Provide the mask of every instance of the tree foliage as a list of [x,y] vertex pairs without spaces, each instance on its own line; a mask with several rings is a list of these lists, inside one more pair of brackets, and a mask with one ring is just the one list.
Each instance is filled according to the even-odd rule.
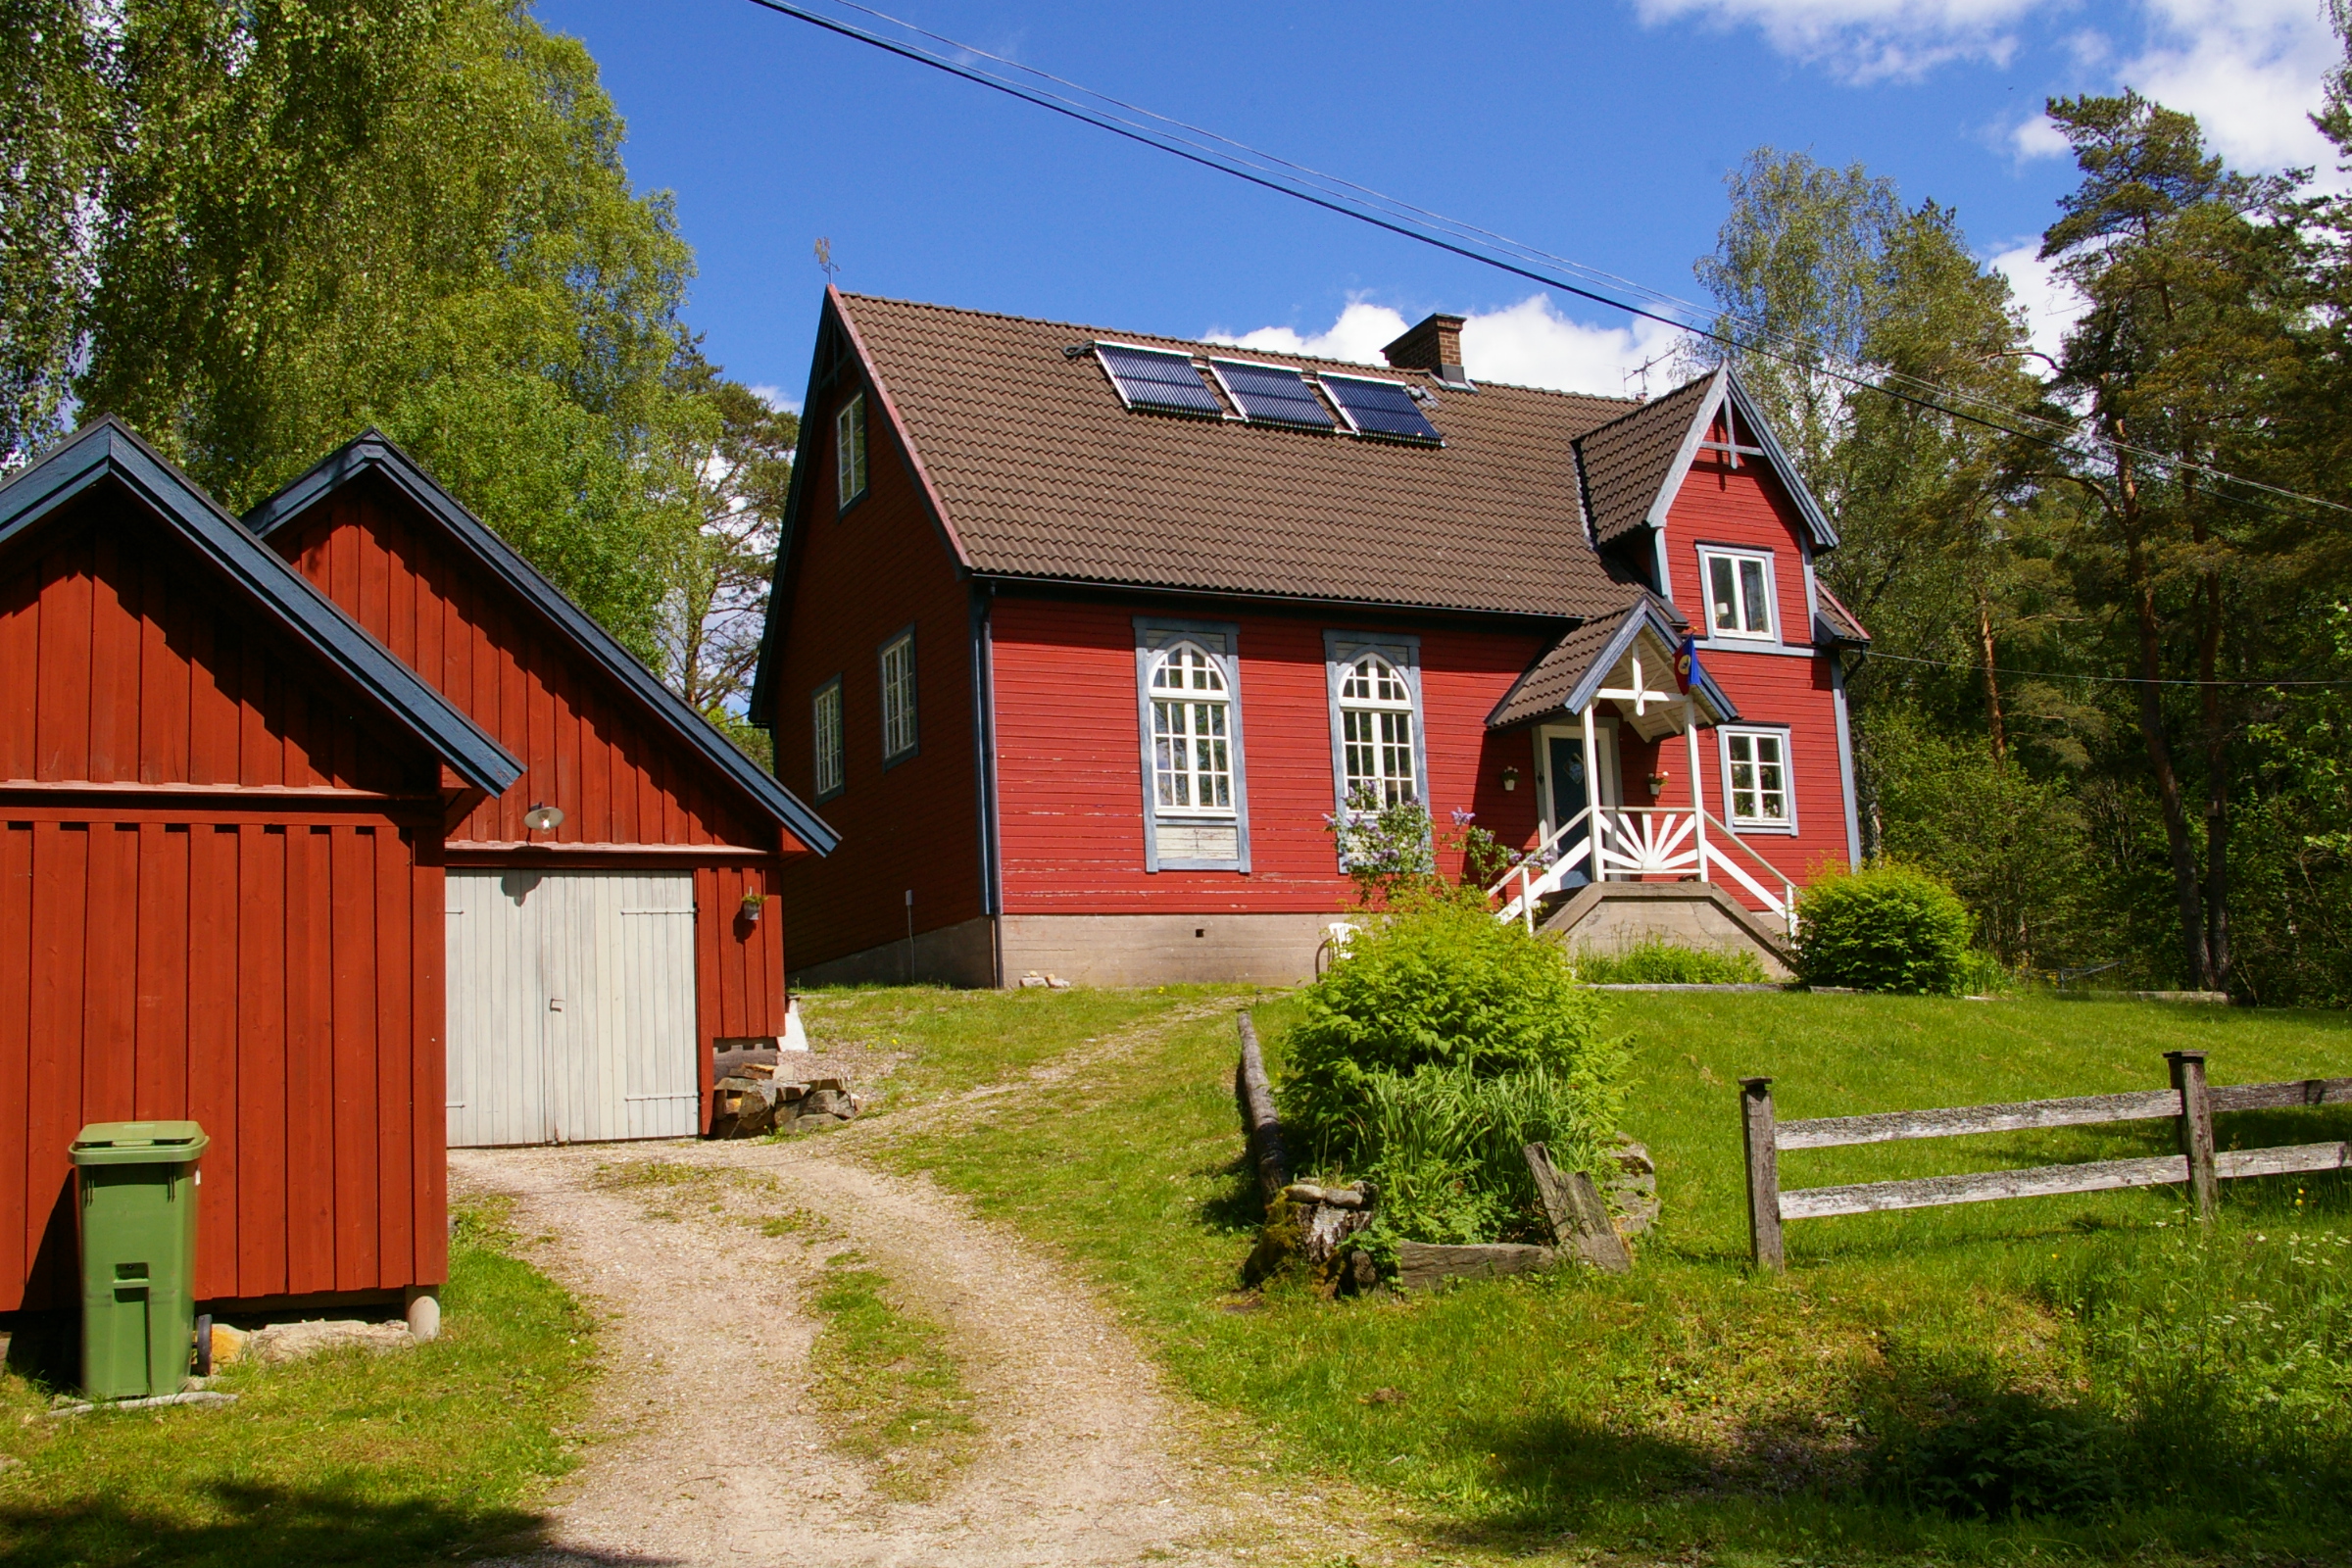
[[552,579],[649,662],[660,663],[665,604],[694,594],[676,578],[701,561],[690,539],[712,516],[706,492],[735,396],[699,356],[678,316],[693,264],[666,196],[635,192],[621,161],[622,126],[582,45],[548,32],[517,0],[48,0],[12,10],[5,70],[20,74],[0,119],[0,161],[16,183],[0,190],[0,323],[11,359],[0,373],[0,446],[21,463],[73,413],[116,412],[233,510],[251,505],[366,426],[383,428]]
[[[2245,175],[2210,153],[2193,119],[2131,94],[2052,101],[2048,112],[2075,152],[2080,179],[2055,212],[2041,250],[2086,306],[2057,354],[2036,354],[2003,280],[1971,254],[1956,214],[1932,202],[1906,208],[1886,182],[1766,149],[1731,177],[1732,210],[1702,273],[1724,305],[1730,358],[1792,429],[1806,478],[1837,515],[1844,545],[1820,563],[1823,579],[1875,632],[1873,656],[1849,664],[1866,852],[1932,868],[1961,891],[1983,941],[2007,964],[2043,969],[2113,962],[2144,983],[2227,988],[2272,1000],[2345,998],[2352,874],[2328,824],[2342,810],[2340,692],[2317,683],[2352,677],[2336,617],[2352,598],[2352,530],[2342,525],[2352,430],[2352,202],[2301,193],[2298,174]],[[2352,115],[2339,74],[2320,125],[2352,158]]]

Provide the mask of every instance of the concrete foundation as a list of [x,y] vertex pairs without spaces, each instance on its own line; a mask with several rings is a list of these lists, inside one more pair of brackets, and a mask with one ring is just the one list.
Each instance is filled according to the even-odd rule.
[[1643,942],[1660,942],[1699,950],[1745,951],[1755,955],[1769,979],[1793,979],[1793,956],[1783,928],[1774,920],[1751,911],[1716,884],[1689,881],[1666,883],[1599,883],[1587,886],[1558,908],[1544,924],[1543,931],[1574,949],[1607,955],[1619,954]]
[[791,971],[790,984],[797,986],[938,984],[961,988],[987,988],[996,985],[995,919],[983,916],[932,931],[916,933],[911,943],[904,939]]
[[1329,923],[1348,917],[1336,912],[1286,914],[1011,915],[1004,916],[1003,983],[1013,986],[1031,969],[1092,986],[1137,986],[1181,983],[1297,984],[1313,978],[1316,952]]
[[1019,914],[979,918],[868,950],[793,971],[795,986],[923,983],[961,987],[1017,986],[1031,971],[1081,985],[1114,987],[1190,983],[1297,984],[1313,978],[1316,954],[1329,924],[1349,916],[1337,912],[1292,914]]
[[[1088,986],[1124,987],[1186,983],[1299,984],[1313,978],[1317,952],[1329,923],[1359,916],[1334,912],[1279,914],[1016,914],[976,918],[793,971],[793,985],[935,984],[963,988],[1014,987],[1031,972]],[[1695,948],[1752,952],[1773,980],[1793,978],[1792,957],[1781,929],[1710,883],[1602,883],[1583,889],[1544,922],[1544,932],[1579,949],[1614,954],[1648,939]]]

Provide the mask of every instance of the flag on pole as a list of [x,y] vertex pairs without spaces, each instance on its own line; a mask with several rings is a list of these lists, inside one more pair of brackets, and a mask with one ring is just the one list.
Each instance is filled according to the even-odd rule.
[[1676,655],[1674,666],[1679,691],[1683,695],[1688,696],[1698,676],[1698,666],[1695,649],[1695,635],[1686,634]]

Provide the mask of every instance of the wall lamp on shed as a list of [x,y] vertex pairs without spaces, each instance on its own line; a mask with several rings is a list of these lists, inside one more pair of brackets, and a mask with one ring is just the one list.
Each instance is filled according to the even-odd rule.
[[565,818],[565,814],[561,808],[543,804],[536,803],[524,813],[523,822],[527,830],[533,832],[549,832],[560,826]]

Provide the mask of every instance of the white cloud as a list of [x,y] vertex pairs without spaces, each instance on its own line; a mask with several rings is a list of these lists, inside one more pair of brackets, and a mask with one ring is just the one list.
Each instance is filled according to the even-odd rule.
[[797,415],[802,412],[799,400],[785,397],[780,386],[762,383],[748,386],[747,390],[774,411]]
[[2330,169],[2333,151],[2306,118],[2321,107],[2325,73],[2342,61],[2342,50],[2314,0],[2146,0],[2152,25],[2146,50],[2115,68],[2118,78],[2155,101],[2198,117],[2214,149],[2239,168],[2273,170],[2297,164]]
[[[2307,165],[2330,172],[2332,152],[2306,118],[2320,106],[2325,74],[2343,59],[2319,0],[2137,0],[2120,23],[2136,13],[2137,27],[2081,28],[2057,42],[2084,88],[2102,91],[2124,86],[2199,118],[2213,148],[2237,167],[2262,171]],[[1914,79],[1946,63],[1973,59],[2006,67],[2021,48],[2017,28],[2033,15],[2065,9],[2046,0],[1636,0],[1639,13],[1650,24],[1695,21],[1756,28],[1775,51],[1822,67],[1848,80]],[[2011,128],[2004,139],[2021,159],[2066,155],[2067,147],[2046,121],[2036,116]],[[2119,40],[2118,31],[2137,31],[2137,48]],[[2322,183],[2341,186],[2342,178],[2324,172]]]
[[1988,258],[1987,265],[2008,279],[2017,303],[2026,311],[2031,347],[2055,359],[2059,353],[2066,331],[2082,316],[2087,304],[2056,271],[2052,264],[2038,260],[2039,240],[2027,239]]
[[[1671,358],[1683,335],[1677,328],[1640,318],[1621,327],[1591,324],[1562,316],[1546,295],[1539,292],[1502,311],[1468,318],[1462,332],[1465,368],[1472,377],[1568,391],[1619,395],[1642,390],[1639,373],[1644,363]],[[1674,382],[1672,368],[1658,365],[1651,372],[1651,385],[1660,390]]]
[[[1642,390],[1639,370],[1645,362],[1670,360],[1681,336],[1675,327],[1639,318],[1624,328],[1591,324],[1563,316],[1544,293],[1537,293],[1503,310],[1466,317],[1462,344],[1466,369],[1473,380],[1490,380],[1566,391],[1620,395]],[[1206,341],[1376,365],[1384,364],[1380,349],[1404,331],[1408,323],[1398,311],[1351,300],[1328,330],[1304,335],[1290,327],[1264,327],[1237,336],[1221,332],[1206,333]],[[1657,365],[1648,376],[1651,390],[1663,390],[1675,375],[1670,365]]]
[[2006,66],[2019,45],[2010,25],[2038,7],[2042,0],[1637,0],[1641,19],[1651,24],[1694,18],[1727,26],[1754,25],[1781,54],[1827,65],[1838,74],[1855,81],[1915,78],[1945,63],[1972,58]]
[[1289,327],[1265,326],[1236,337],[1216,331],[1206,335],[1206,341],[1261,350],[1375,365],[1384,364],[1381,349],[1404,331],[1408,324],[1398,311],[1358,301],[1350,301],[1328,330],[1305,336]]
[[2071,145],[2055,123],[2044,114],[2036,113],[2014,127],[2006,137],[2012,151],[2022,161],[2049,158],[2064,158],[2071,155]]

